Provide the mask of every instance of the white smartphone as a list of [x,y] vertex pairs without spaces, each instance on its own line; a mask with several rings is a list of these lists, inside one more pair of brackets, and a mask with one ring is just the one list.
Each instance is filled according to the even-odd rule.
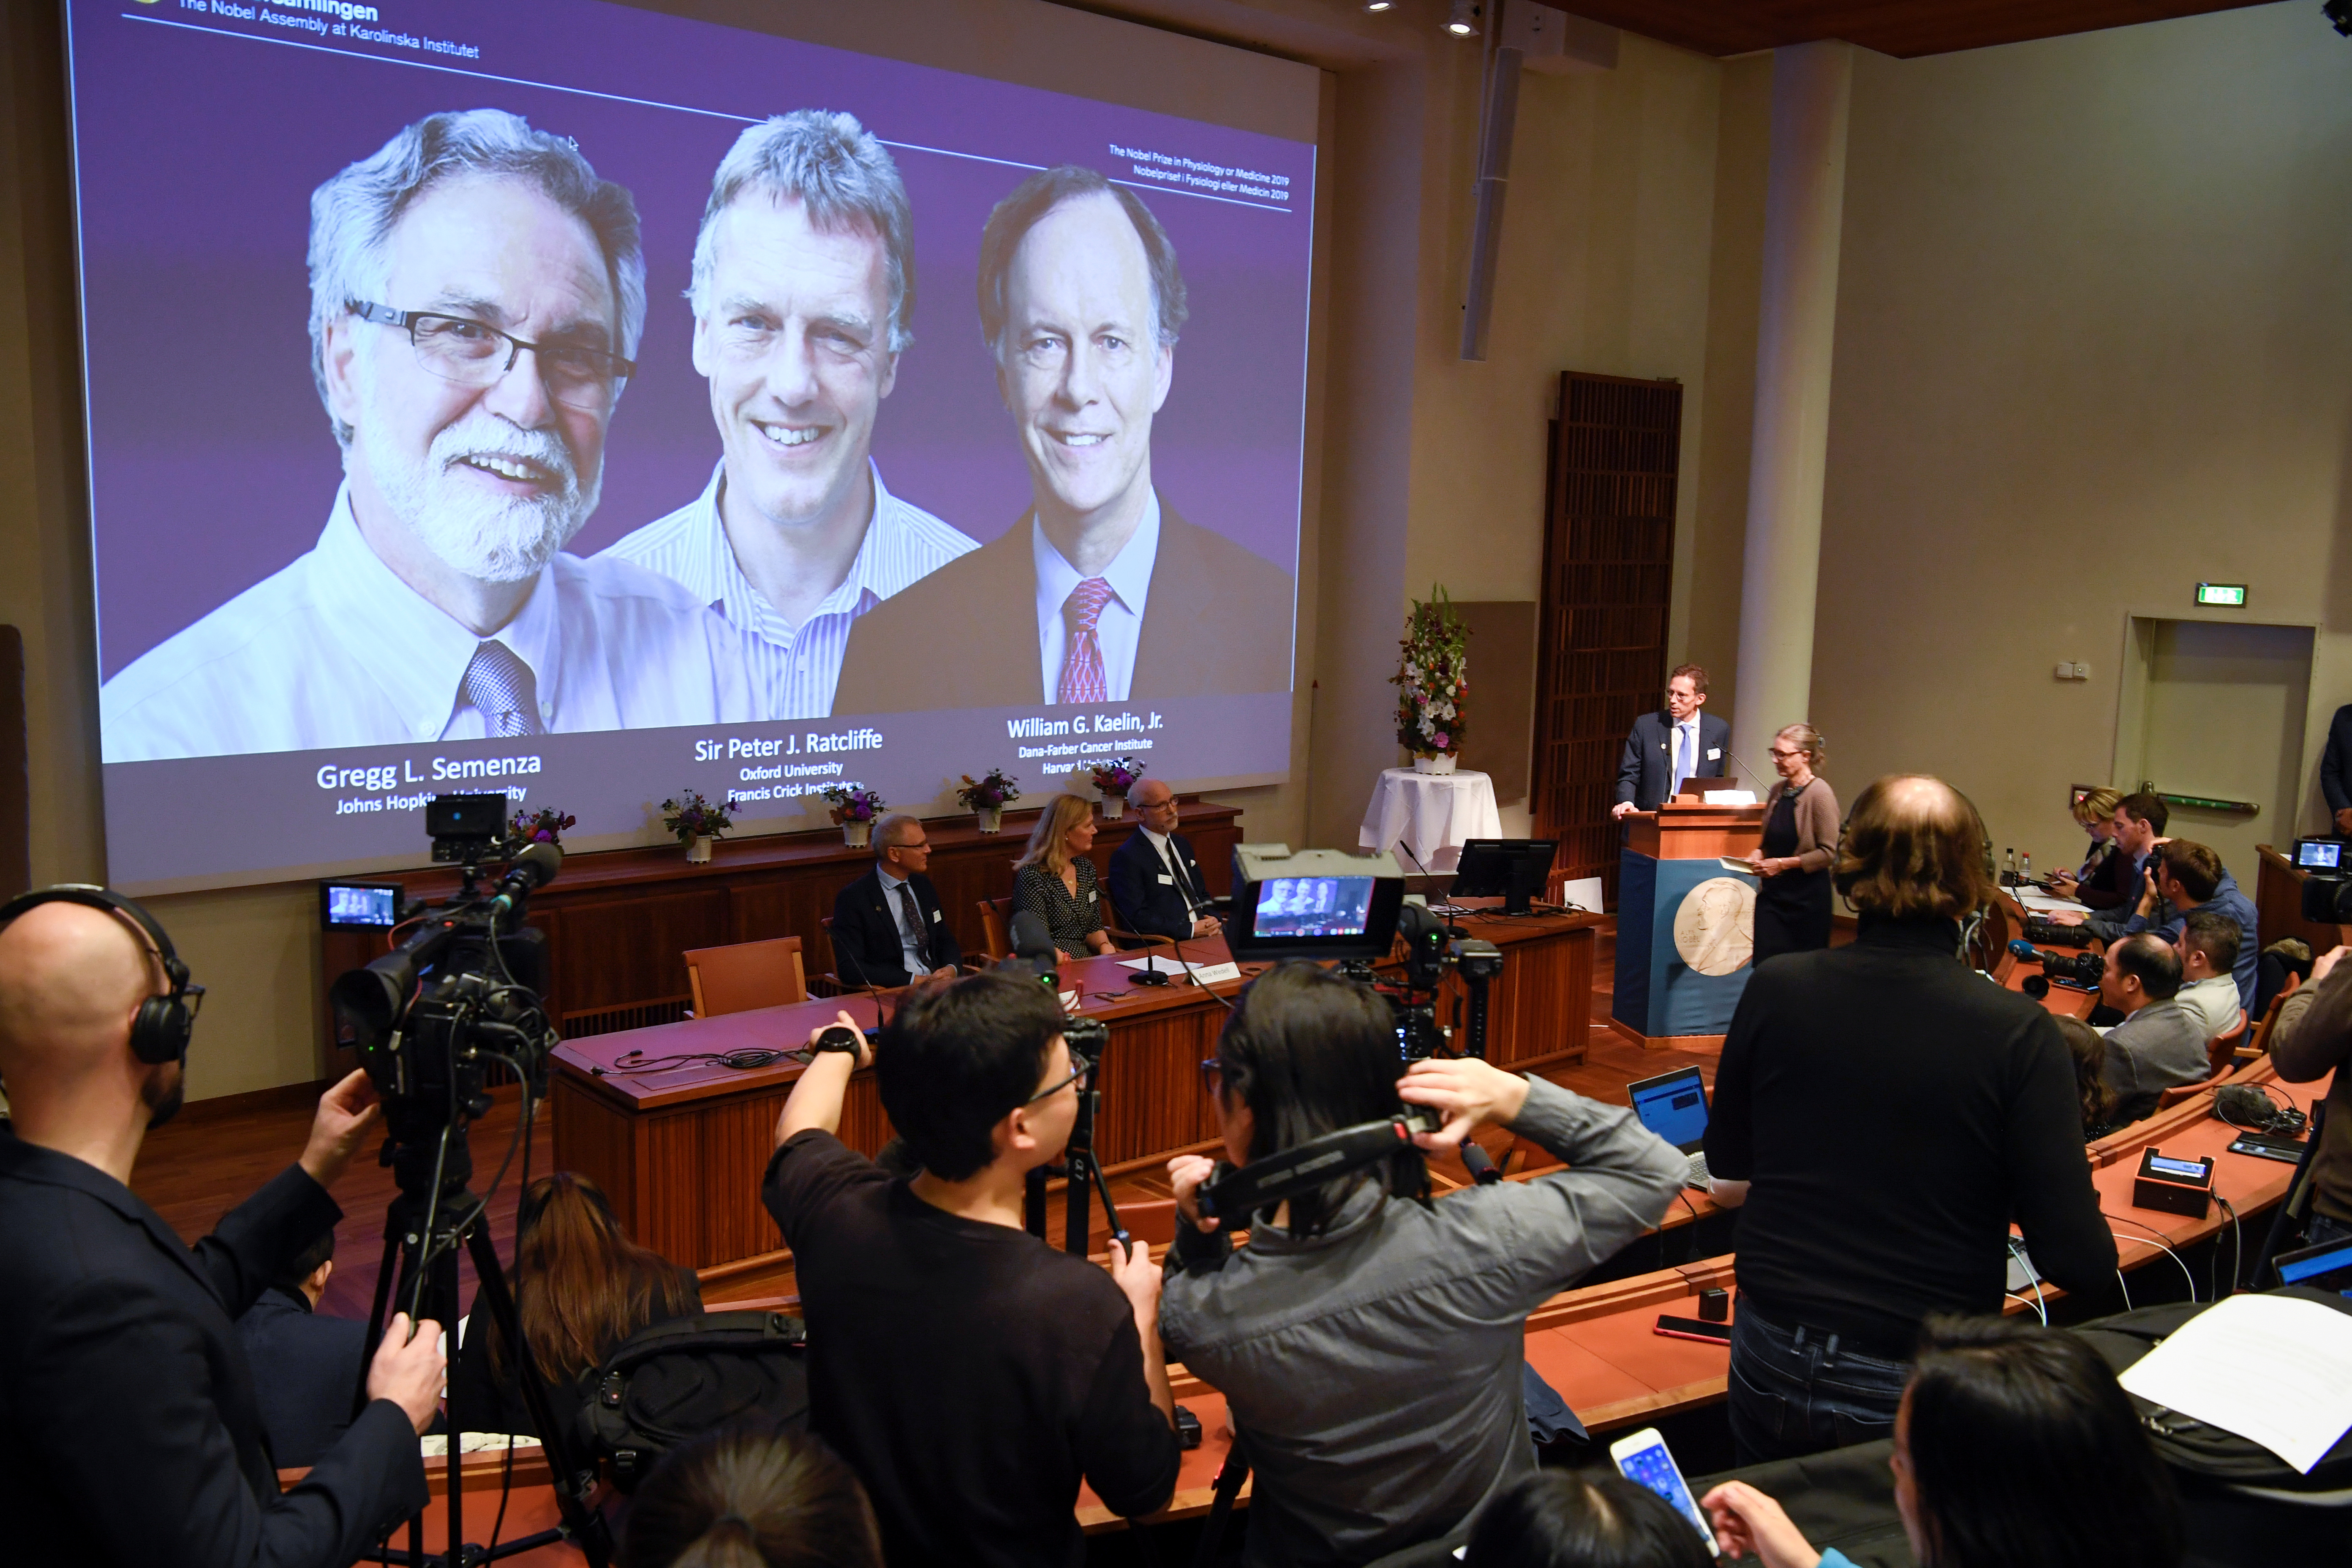
[[1691,1522],[1705,1542],[1711,1556],[1721,1556],[1713,1530],[1690,1490],[1658,1429],[1645,1427],[1611,1445],[1610,1456],[1622,1475],[1663,1498]]

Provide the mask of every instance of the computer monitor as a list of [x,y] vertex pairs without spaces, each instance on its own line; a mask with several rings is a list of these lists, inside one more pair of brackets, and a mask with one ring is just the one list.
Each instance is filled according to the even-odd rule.
[[1465,842],[1448,898],[1503,897],[1505,913],[1525,914],[1530,911],[1531,900],[1547,887],[1558,847],[1558,839],[1499,839],[1474,838]]
[[1708,1122],[1706,1094],[1700,1070],[1693,1067],[1628,1084],[1629,1098],[1639,1120],[1649,1130],[1685,1153],[1696,1153],[1703,1146]]

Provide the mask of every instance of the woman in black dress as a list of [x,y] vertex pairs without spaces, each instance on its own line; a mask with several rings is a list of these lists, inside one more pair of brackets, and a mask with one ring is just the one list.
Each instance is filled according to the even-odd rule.
[[1766,821],[1760,850],[1750,861],[1761,881],[1755,911],[1752,963],[1759,964],[1780,953],[1827,947],[1832,921],[1831,867],[1836,849],[1840,820],[1834,795],[1814,771],[1825,754],[1820,735],[1809,724],[1798,723],[1783,728],[1773,740],[1770,755],[1780,780],[1768,795]]
[[2053,874],[2049,885],[2053,893],[2074,898],[2092,910],[2112,910],[2138,896],[2140,887],[2130,877],[2130,858],[2119,852],[2112,819],[2122,797],[2116,790],[2103,787],[2090,791],[2074,804],[2071,813],[2090,837],[2091,847],[2080,868],[2071,874],[2062,869]]
[[1075,795],[1056,795],[1040,815],[1022,860],[1016,863],[1012,911],[1033,911],[1045,919],[1059,952],[1076,959],[1116,951],[1105,926],[1096,869],[1088,855],[1096,837],[1096,825],[1091,803]]

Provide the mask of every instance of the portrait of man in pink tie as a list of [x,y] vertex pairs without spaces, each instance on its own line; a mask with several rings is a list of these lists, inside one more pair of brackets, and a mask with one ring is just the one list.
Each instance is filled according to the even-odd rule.
[[625,561],[584,560],[562,551],[598,506],[610,421],[632,373],[646,307],[636,204],[625,187],[600,179],[572,142],[496,109],[428,115],[311,194],[310,247],[311,371],[341,453],[343,476],[315,547],[138,658],[100,688],[106,763],[748,721],[758,716],[738,636],[681,585]]
[[1295,594],[1292,575],[1216,531],[1187,521],[1153,482],[1151,422],[1171,394],[1187,300],[1172,242],[1145,203],[1092,169],[1065,164],[1033,174],[995,207],[984,228],[977,279],[981,325],[1031,479],[1032,509],[995,541],[945,565],[859,619],[851,632],[832,712],[838,715],[952,708],[1143,700],[1288,689]]

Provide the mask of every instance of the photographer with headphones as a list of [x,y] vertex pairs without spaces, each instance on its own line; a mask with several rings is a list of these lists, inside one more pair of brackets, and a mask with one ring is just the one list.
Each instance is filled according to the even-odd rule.
[[355,1072],[323,1095],[303,1155],[191,1248],[127,1184],[144,1134],[180,1109],[188,1042],[202,995],[160,926],[134,903],[100,889],[70,886],[28,894],[0,908],[0,1067],[12,1120],[0,1142],[0,1515],[16,1564],[342,1565],[428,1500],[416,1436],[431,1422],[444,1377],[437,1325],[394,1317],[366,1378],[370,1403],[298,1486],[281,1496],[235,1320],[341,1212],[326,1193],[380,1117],[365,1074]]
[[[1397,1030],[1386,1002],[1367,987],[1307,963],[1283,962],[1245,987],[1205,1070],[1228,1158],[1244,1168],[1339,1131],[1395,1116],[1402,1103],[1438,1110],[1444,1124],[1374,1163],[1259,1211],[1228,1218],[1249,1231],[1248,1246],[1233,1250],[1221,1220],[1203,1216],[1201,1190],[1215,1168],[1203,1155],[1179,1156],[1168,1167],[1181,1215],[1160,1303],[1166,1352],[1223,1394],[1254,1479],[1244,1562],[1252,1567],[1356,1563],[1433,1542],[1460,1542],[1485,1501],[1538,1467],[1527,1417],[1522,1369],[1527,1314],[1659,1222],[1687,1177],[1688,1158],[1643,1127],[1633,1113],[1470,1058],[1416,1060],[1400,1079]],[[1479,1124],[1507,1126],[1570,1167],[1528,1182],[1474,1186],[1431,1204],[1423,1152],[1453,1150]]]

